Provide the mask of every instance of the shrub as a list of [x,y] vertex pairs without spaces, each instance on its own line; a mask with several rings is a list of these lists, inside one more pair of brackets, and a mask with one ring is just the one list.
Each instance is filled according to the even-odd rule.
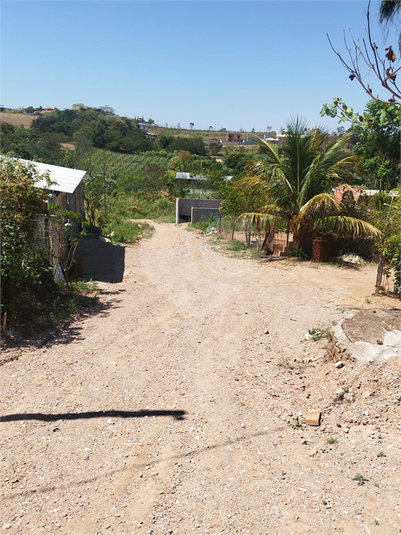
[[48,194],[46,190],[36,187],[38,180],[43,179],[50,185],[48,177],[39,175],[34,167],[6,157],[1,157],[0,164],[1,222],[1,293],[2,297],[1,312],[10,315],[20,315],[27,311],[40,308],[42,301],[48,299],[55,287],[52,276],[52,269],[49,262],[49,256],[46,244],[36,238],[34,220],[36,216],[44,212],[44,201],[48,199]]

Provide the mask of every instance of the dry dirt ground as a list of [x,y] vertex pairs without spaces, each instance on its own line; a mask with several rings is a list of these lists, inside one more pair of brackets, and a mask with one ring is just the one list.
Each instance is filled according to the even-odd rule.
[[21,113],[16,114],[4,112],[0,113],[0,119],[1,123],[6,123],[10,124],[14,126],[23,126],[26,128],[30,128],[33,121],[38,117]]
[[[171,224],[155,224],[155,235],[134,248],[125,248],[124,277],[120,282],[102,282],[104,311],[78,320],[61,336],[41,348],[26,348],[1,367],[1,530],[8,534],[214,535],[244,533],[250,535],[334,534],[395,534],[401,532],[401,429],[400,406],[401,363],[394,358],[380,364],[362,366],[349,362],[341,369],[325,359],[325,341],[304,340],[307,329],[327,328],[351,309],[399,307],[399,301],[372,296],[376,272],[373,266],[352,270],[303,262],[262,262],[233,258],[214,248],[205,238]],[[312,409],[323,411],[320,427],[302,425],[304,415]]]

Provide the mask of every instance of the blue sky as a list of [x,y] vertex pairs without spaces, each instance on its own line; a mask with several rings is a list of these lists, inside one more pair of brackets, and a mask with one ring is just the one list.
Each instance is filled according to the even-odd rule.
[[[326,36],[327,32],[338,49],[344,52],[343,31],[351,28],[355,38],[365,37],[367,1],[357,0],[171,1],[79,1],[1,1],[1,103],[7,107],[48,106],[64,109],[76,102],[91,106],[109,105],[121,116],[152,118],[160,125],[187,127],[192,121],[196,128],[223,127],[232,130],[265,130],[268,125],[277,130],[298,114],[308,120],[310,126],[323,125],[334,131],[338,125],[336,120],[320,117],[321,106],[339,96],[360,112],[369,99],[356,81],[352,82],[330,47]],[[377,22],[378,1],[373,1],[371,7],[372,32],[380,48],[392,44],[397,50],[397,38],[393,27],[387,38]]]

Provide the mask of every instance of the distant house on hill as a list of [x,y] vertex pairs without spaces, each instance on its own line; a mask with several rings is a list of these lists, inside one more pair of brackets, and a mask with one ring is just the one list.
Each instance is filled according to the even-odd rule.
[[240,143],[241,141],[241,133],[235,132],[227,132],[226,136],[226,140],[227,142],[231,142]]
[[251,138],[252,137],[247,137],[246,139],[241,142],[244,145],[256,145],[257,143],[257,139],[255,137]]
[[176,172],[176,179],[178,180],[182,180],[203,181],[207,180],[207,176],[202,175],[198,174],[194,174],[187,172]]
[[145,134],[146,132],[146,123],[143,118],[138,118],[138,123],[140,131],[141,129]]
[[278,139],[274,137],[273,137],[269,134],[265,134],[264,137],[264,141],[265,141],[272,144],[277,145],[278,141]]
[[333,189],[334,197],[338,203],[344,200],[352,198],[356,202],[358,202],[360,195],[364,194],[364,190],[360,188],[353,187],[347,184],[342,184]]
[[48,113],[52,113],[52,112],[56,111],[56,108],[53,108],[49,107],[43,110],[37,110],[33,113],[39,115]]

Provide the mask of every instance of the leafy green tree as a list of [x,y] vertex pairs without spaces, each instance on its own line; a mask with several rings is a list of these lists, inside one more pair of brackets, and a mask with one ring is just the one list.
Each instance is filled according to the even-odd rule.
[[34,153],[35,153],[34,148],[39,138],[39,134],[35,132],[31,129],[27,129],[23,126],[16,126],[5,123],[1,123],[1,153],[6,154],[13,153],[14,156],[25,159],[33,159]]
[[142,179],[140,183],[141,189],[150,196],[150,199],[153,204],[158,194],[168,192],[170,184],[169,176],[165,169],[159,165],[151,163],[149,163],[144,166]]
[[264,158],[259,160],[250,167],[250,175],[236,182],[236,187],[244,191],[249,190],[256,192],[263,201],[263,209],[250,215],[255,221],[274,218],[286,222],[287,232],[292,231],[295,247],[299,247],[304,237],[328,234],[335,237],[348,236],[355,238],[363,236],[377,237],[381,233],[372,225],[362,220],[342,214],[341,205],[336,201],[331,193],[333,187],[339,180],[344,181],[355,166],[356,156],[348,156],[339,160],[338,154],[349,138],[349,134],[328,143],[328,134],[318,129],[308,130],[305,122],[298,118],[288,125],[286,132],[287,136],[280,155],[277,147],[261,139],[258,141]]
[[[257,191],[251,188],[237,188],[230,180],[220,184],[220,189],[223,199],[220,209],[225,219],[229,221],[231,225],[231,238],[233,241],[237,221],[241,218],[244,220],[246,237],[248,246],[250,245],[252,226],[254,222],[252,218],[244,217],[244,214],[257,212],[263,208],[262,200]],[[269,227],[269,223],[268,219],[256,221],[256,227],[258,232]]]
[[247,167],[251,162],[255,160],[255,155],[251,155],[249,154],[236,152],[228,156],[225,160],[225,164],[228,169],[229,173],[238,176],[244,176],[246,173]]
[[159,138],[159,143],[161,148],[169,152],[178,151],[187,151],[193,154],[204,156],[206,155],[206,149],[202,137],[190,137],[176,136],[176,137],[162,134]]
[[[362,157],[359,172],[365,185],[371,188],[382,190],[390,190],[396,187],[399,182],[400,168],[400,118],[398,117],[395,121],[387,125],[373,124],[369,127],[355,126],[354,128],[357,138],[357,142],[354,148],[356,154],[360,154]],[[386,105],[380,102],[372,101],[366,107],[367,113],[373,116],[378,116]]]
[[382,233],[380,239],[375,241],[375,249],[379,256],[378,268],[376,282],[376,294],[381,290],[383,273],[388,265],[392,270],[399,293],[401,293],[401,259],[400,255],[401,249],[401,188],[399,187],[391,193],[379,193],[369,197],[364,196],[361,200],[364,209],[367,214],[367,219],[378,228]]
[[84,178],[84,193],[85,213],[90,225],[95,226],[99,221],[100,213],[106,214],[106,195],[113,191],[115,184],[113,178],[108,177],[105,172],[101,174],[86,174]]
[[33,130],[38,133],[60,133],[65,135],[68,140],[72,140],[76,143],[78,148],[87,148],[91,146],[98,148],[104,148],[116,152],[131,153],[154,150],[156,145],[146,138],[145,133],[139,129],[138,121],[132,119],[116,116],[113,109],[107,106],[100,108],[89,108],[77,103],[72,109],[60,110],[39,117],[33,124]]
[[221,154],[221,150],[222,146],[218,143],[212,142],[208,145],[208,148],[210,155],[215,156]]
[[44,180],[50,188],[50,179],[46,176],[40,176],[32,165],[27,165],[2,155],[0,162],[1,226],[1,293],[2,299],[1,308],[2,314],[7,313],[9,317],[14,314],[18,314],[28,310],[37,310],[38,302],[45,298],[44,294],[50,293],[53,284],[51,268],[46,249],[35,236],[35,229],[34,220],[37,215],[45,212],[45,203],[48,199],[48,191],[36,186],[38,180]]

